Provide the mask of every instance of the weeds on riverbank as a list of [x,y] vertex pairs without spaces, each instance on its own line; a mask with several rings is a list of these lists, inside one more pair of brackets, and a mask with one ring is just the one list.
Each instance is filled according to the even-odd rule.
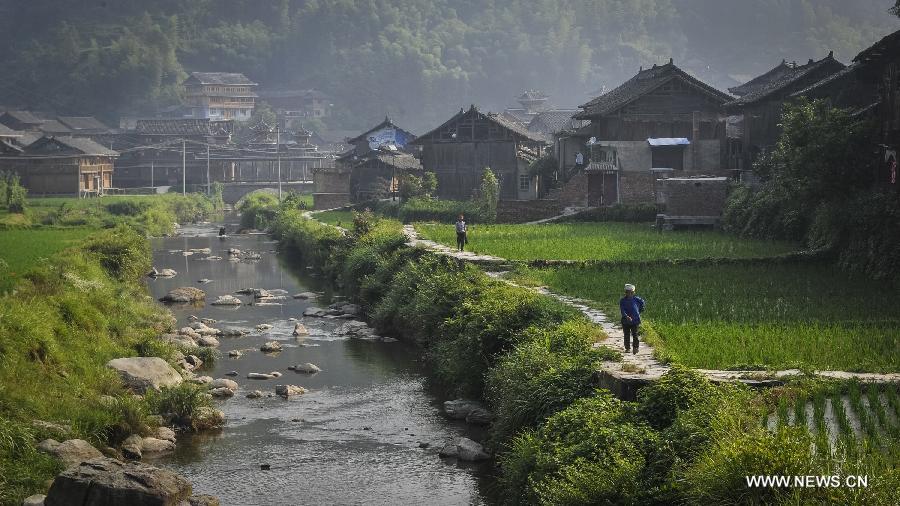
[[[81,246],[68,249],[35,266],[23,275],[15,295],[0,297],[0,504],[19,504],[22,498],[45,488],[45,482],[59,469],[56,463],[34,449],[35,442],[46,437],[83,438],[101,447],[114,442],[126,431],[141,430],[147,423],[147,411],[142,402],[127,397],[115,372],[104,366],[109,359],[137,354],[139,343],[154,339],[171,325],[167,313],[148,298],[138,280],[150,268],[150,253],[146,240],[128,227],[122,226],[112,230],[98,232]],[[34,419],[66,425],[65,435],[32,425]],[[114,396],[114,403],[100,399],[104,395]]]

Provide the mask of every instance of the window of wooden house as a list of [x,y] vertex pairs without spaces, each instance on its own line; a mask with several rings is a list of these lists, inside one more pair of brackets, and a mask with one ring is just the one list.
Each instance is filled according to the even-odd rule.
[[530,191],[530,176],[524,174],[519,176],[519,192],[526,192]]

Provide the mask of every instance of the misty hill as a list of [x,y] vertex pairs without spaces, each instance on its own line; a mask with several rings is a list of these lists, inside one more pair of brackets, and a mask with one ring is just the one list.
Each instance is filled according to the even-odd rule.
[[121,114],[150,114],[179,101],[180,84],[188,71],[241,71],[264,86],[298,86],[322,89],[334,99],[336,117],[329,119],[333,128],[360,129],[375,123],[387,114],[418,132],[438,123],[460,107],[474,102],[487,109],[503,109],[525,88],[542,89],[557,106],[572,107],[634,75],[639,67],[674,59],[676,64],[722,90],[772,67],[783,59],[801,61],[823,57],[830,49],[844,62],[885,34],[898,28],[898,18],[887,14],[894,0],[270,0],[0,0],[0,64],[0,106],[20,106],[72,115],[95,114],[112,121]]

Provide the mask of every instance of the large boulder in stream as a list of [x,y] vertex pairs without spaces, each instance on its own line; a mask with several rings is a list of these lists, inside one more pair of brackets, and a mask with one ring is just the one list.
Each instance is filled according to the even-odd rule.
[[118,505],[141,506],[175,506],[189,501],[192,493],[192,486],[187,479],[171,471],[140,463],[124,462],[109,458],[97,458],[85,462],[62,473],[55,478],[44,502],[45,506],[97,506]]
[[239,306],[243,304],[242,300],[232,295],[223,295],[218,297],[211,303],[212,305],[227,306]]
[[162,302],[177,303],[190,303],[204,300],[206,295],[204,291],[198,288],[192,287],[179,287],[170,291],[160,299]]
[[144,393],[150,389],[158,390],[163,387],[171,387],[179,385],[183,380],[182,376],[170,365],[160,357],[131,357],[110,360],[106,365],[118,372],[125,386],[138,393]]
[[155,278],[160,277],[165,278],[169,278],[173,277],[177,275],[176,271],[172,269],[166,268],[158,270],[154,267],[148,274],[149,277]]

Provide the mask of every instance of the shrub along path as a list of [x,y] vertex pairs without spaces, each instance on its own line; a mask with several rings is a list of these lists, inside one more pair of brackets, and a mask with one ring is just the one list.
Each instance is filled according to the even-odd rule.
[[[623,362],[604,362],[598,372],[601,386],[609,389],[621,398],[632,398],[638,387],[657,380],[671,368],[655,359],[653,347],[643,340],[638,354],[624,354],[623,329],[601,311],[590,307],[587,301],[553,292],[541,286],[537,291],[578,309],[592,322],[602,327],[609,338],[593,346],[613,348],[623,354]],[[510,261],[499,257],[458,251],[435,241],[420,239],[413,225],[405,225],[402,229],[408,240],[407,245],[421,248],[462,261],[472,262],[486,268],[492,277],[501,278],[504,267],[510,265]],[[782,378],[801,375],[802,371],[795,369],[772,371],[696,369],[714,382],[725,382],[736,381],[761,386],[778,384]],[[838,371],[815,371],[816,375],[824,378],[841,379],[856,379],[863,382],[878,383],[900,382],[900,373],[889,373],[885,374]],[[510,280],[503,280],[513,285]]]

